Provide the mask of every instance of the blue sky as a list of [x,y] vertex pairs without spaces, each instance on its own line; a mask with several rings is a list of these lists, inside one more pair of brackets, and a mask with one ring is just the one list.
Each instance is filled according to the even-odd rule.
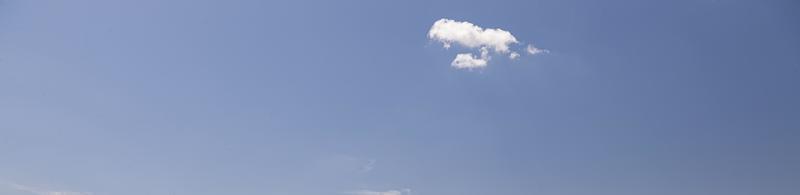
[[[800,191],[800,2],[786,0],[587,1],[583,0],[469,1],[391,1],[121,0],[1,0],[0,5],[0,195],[191,195],[242,194],[324,195],[462,195],[517,194],[567,195],[673,194],[790,195]],[[509,46],[523,55],[512,60],[503,53],[489,52],[490,60],[483,67],[464,69],[450,65],[459,53],[481,54],[478,49],[456,44],[446,50],[441,42],[427,35],[435,21],[445,18],[509,32],[520,42]],[[550,52],[533,55],[523,53],[529,43]]]

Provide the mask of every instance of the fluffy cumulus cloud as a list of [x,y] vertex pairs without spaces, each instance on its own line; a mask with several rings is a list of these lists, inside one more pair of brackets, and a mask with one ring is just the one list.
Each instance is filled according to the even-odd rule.
[[481,68],[486,66],[488,62],[489,58],[489,51],[485,46],[480,49],[481,52],[480,57],[476,58],[473,54],[469,53],[464,53],[458,54],[451,64],[453,67],[460,68],[469,68],[467,69],[476,68]]
[[484,29],[469,22],[461,22],[448,19],[440,19],[434,23],[429,31],[428,36],[430,38],[442,42],[445,48],[449,48],[453,43],[470,48],[488,47],[497,52],[505,53],[509,51],[509,45],[518,42],[514,36],[510,32],[499,29]]
[[486,66],[487,64],[488,59],[476,58],[475,58],[473,54],[467,53],[460,53],[462,54],[457,54],[455,59],[453,60],[451,64],[453,67],[460,68],[481,68]]
[[[433,24],[428,33],[428,37],[432,40],[437,41],[442,43],[444,48],[449,48],[455,45],[470,49],[477,49],[480,53],[479,57],[471,53],[458,53],[450,66],[461,69],[484,68],[490,60],[489,49],[495,53],[506,55],[511,59],[517,59],[520,55],[518,52],[512,51],[511,46],[520,43],[512,33],[498,28],[494,29],[490,28],[485,29],[469,22],[446,19],[440,19]],[[530,48],[539,49],[529,45],[528,54],[537,54],[530,52]]]

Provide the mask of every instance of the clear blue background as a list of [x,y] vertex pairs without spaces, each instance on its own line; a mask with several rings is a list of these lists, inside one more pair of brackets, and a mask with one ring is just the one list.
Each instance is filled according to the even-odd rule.
[[[574,0],[479,1],[380,1],[130,0],[1,0],[0,5],[0,181],[45,189],[92,192],[96,195],[190,195],[245,194],[300,195],[340,194],[357,190],[387,191],[408,188],[416,195],[567,194],[620,195],[661,194],[792,195],[800,192],[800,2],[791,0],[578,1]],[[448,66],[460,48],[445,49],[426,37],[427,29],[440,18],[468,21],[484,27],[506,29],[521,40],[552,51],[547,55],[525,56],[513,62],[497,55],[484,70],[463,71]],[[0,194],[19,195],[32,194],[1,185]]]

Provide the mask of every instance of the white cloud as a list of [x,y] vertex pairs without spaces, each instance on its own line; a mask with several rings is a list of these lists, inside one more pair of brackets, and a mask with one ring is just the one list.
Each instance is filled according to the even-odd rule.
[[489,52],[486,47],[480,47],[480,58],[476,58],[472,55],[474,54],[466,53],[457,54],[456,58],[451,62],[451,66],[461,69],[465,69],[480,68],[485,67],[490,59]]
[[7,183],[7,185],[11,187],[13,189],[26,192],[37,195],[91,195],[93,194],[89,192],[85,192],[63,191],[56,191],[38,188],[18,184],[14,183]]
[[[512,50],[511,46],[520,42],[513,36],[511,32],[496,28],[486,28],[486,29],[466,21],[458,21],[447,19],[440,19],[433,24],[428,33],[428,37],[432,40],[437,41],[442,43],[444,48],[450,48],[454,44],[471,49],[480,48],[480,57],[476,57],[473,53],[458,53],[450,65],[459,69],[469,69],[486,67],[491,59],[488,53],[490,49],[496,53],[501,54],[507,54],[510,59],[517,59],[521,54]],[[533,47],[529,45],[528,53],[534,54],[548,51]]]
[[534,55],[542,53],[549,53],[549,50],[537,48],[535,47],[531,44],[529,44],[526,49],[529,54]]
[[395,190],[381,191],[361,190],[351,192],[347,192],[346,194],[357,195],[410,195],[411,191],[410,189],[403,189],[401,190]]
[[445,48],[449,48],[452,43],[456,43],[469,48],[488,47],[499,53],[507,53],[509,50],[509,45],[518,42],[514,36],[510,32],[500,29],[484,29],[469,22],[461,22],[448,19],[440,19],[434,23],[429,31],[428,36],[431,39],[439,41],[443,43]]
[[476,58],[472,54],[468,53],[460,53],[462,54],[457,54],[456,58],[452,61],[451,65],[454,67],[461,69],[483,68],[487,65],[487,61],[486,59]]

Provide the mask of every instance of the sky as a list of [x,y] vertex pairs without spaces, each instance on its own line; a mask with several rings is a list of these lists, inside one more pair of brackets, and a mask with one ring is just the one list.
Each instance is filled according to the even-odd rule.
[[513,194],[552,195],[709,195],[792,195],[800,193],[800,2],[792,0],[676,0],[672,1],[622,0],[421,1],[195,0],[0,0],[0,195],[206,195],[229,194],[300,195],[492,195]]

